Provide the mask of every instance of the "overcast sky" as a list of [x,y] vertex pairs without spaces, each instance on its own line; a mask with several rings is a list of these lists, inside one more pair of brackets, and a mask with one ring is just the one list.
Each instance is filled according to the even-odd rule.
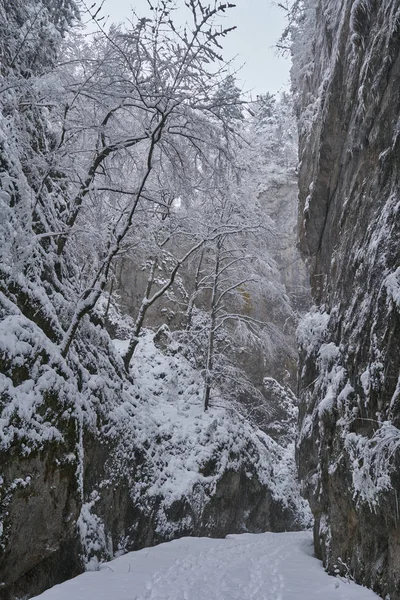
[[[277,56],[274,46],[285,26],[284,12],[269,0],[229,0],[237,6],[229,10],[223,22],[224,26],[229,27],[236,24],[237,29],[229,34],[225,39],[224,46],[225,50],[224,55],[227,60],[237,56],[235,68],[245,65],[237,76],[245,91],[251,91],[253,96],[267,91],[274,93],[287,88],[289,77],[289,61]],[[103,14],[110,15],[110,20],[123,22],[125,18],[130,16],[132,7],[140,14],[145,14],[147,9],[147,0],[105,0]],[[184,5],[183,0],[179,0],[178,4]]]

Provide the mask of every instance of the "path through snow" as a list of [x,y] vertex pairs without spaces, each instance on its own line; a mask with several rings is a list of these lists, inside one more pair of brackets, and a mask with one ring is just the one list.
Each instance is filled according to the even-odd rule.
[[273,534],[275,533],[233,535],[224,540],[204,538],[185,538],[127,554],[101,566],[100,572],[89,572],[54,588],[37,597],[43,600],[311,600],[315,599],[330,600],[375,600],[379,597],[367,589],[327,575],[318,560],[313,557],[311,533],[306,532]]

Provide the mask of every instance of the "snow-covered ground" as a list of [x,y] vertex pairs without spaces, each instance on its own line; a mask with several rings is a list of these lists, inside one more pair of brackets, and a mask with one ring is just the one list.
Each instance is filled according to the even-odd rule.
[[37,597],[43,600],[309,600],[315,599],[328,600],[371,600],[378,598],[373,592],[356,584],[327,575],[318,560],[313,557],[311,533],[306,532],[293,533],[272,533],[232,535],[225,539],[193,538],[184,538],[127,554],[100,566],[100,571],[88,572],[49,590]]

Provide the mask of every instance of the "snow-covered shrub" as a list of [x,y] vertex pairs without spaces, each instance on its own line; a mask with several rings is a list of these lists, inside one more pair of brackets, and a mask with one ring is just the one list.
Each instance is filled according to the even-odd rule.
[[400,309],[400,266],[395,271],[386,277],[384,284],[386,287],[389,299],[392,300],[395,305]]
[[301,319],[296,332],[298,343],[301,349],[308,354],[317,353],[321,344],[323,343],[326,338],[328,325],[330,317],[328,313],[320,311],[315,307]]
[[363,38],[367,34],[369,22],[375,2],[375,0],[355,0],[352,5],[350,16],[350,29],[352,33],[352,42],[355,47],[362,45]]
[[375,434],[370,438],[354,433],[348,433],[344,435],[344,446],[349,454],[352,468],[352,479],[354,491],[354,496],[357,502],[366,502],[373,511],[379,504],[381,493],[393,489],[391,476],[396,470],[396,460],[400,447],[400,430],[390,422],[383,422],[378,425]]
[[112,545],[106,537],[104,524],[100,518],[91,511],[99,497],[95,492],[91,497],[90,501],[83,504],[81,510],[80,515],[77,521],[77,526],[82,546],[82,559],[85,565],[85,569],[89,571],[99,570],[100,561],[104,561],[113,557]]
[[295,511],[300,527],[309,524],[309,513],[304,501],[300,498],[296,475],[293,444],[284,449],[264,433],[256,429],[234,409],[230,399],[222,399],[205,414],[202,405],[203,378],[188,360],[178,353],[163,353],[154,345],[152,332],[147,331],[140,339],[132,373],[133,377],[132,400],[128,400],[110,413],[110,420],[104,431],[107,437],[119,441],[113,451],[109,475],[111,482],[123,473],[129,473],[128,465],[137,451],[146,457],[131,483],[131,492],[134,502],[150,513],[157,506],[157,533],[172,537],[183,525],[168,518],[168,511],[175,502],[187,500],[193,507],[194,514],[199,515],[215,494],[218,484],[227,473],[240,471],[245,466],[254,469],[253,475],[270,490],[275,501]]

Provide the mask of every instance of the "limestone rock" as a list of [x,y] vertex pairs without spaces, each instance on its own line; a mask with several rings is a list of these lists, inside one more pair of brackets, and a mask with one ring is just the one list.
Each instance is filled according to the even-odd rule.
[[302,33],[311,42],[295,57],[294,76],[298,90],[298,108],[300,116],[300,209],[301,247],[311,266],[312,293],[317,308],[309,314],[300,329],[301,358],[300,367],[301,378],[300,435],[298,450],[301,479],[315,517],[315,544],[317,552],[329,570],[350,574],[358,581],[393,599],[400,598],[399,517],[398,509],[399,483],[400,412],[399,407],[400,327],[399,275],[400,255],[399,183],[400,153],[399,119],[400,49],[400,2],[396,0],[381,2],[362,0],[338,2],[331,0],[305,2],[307,30]]

